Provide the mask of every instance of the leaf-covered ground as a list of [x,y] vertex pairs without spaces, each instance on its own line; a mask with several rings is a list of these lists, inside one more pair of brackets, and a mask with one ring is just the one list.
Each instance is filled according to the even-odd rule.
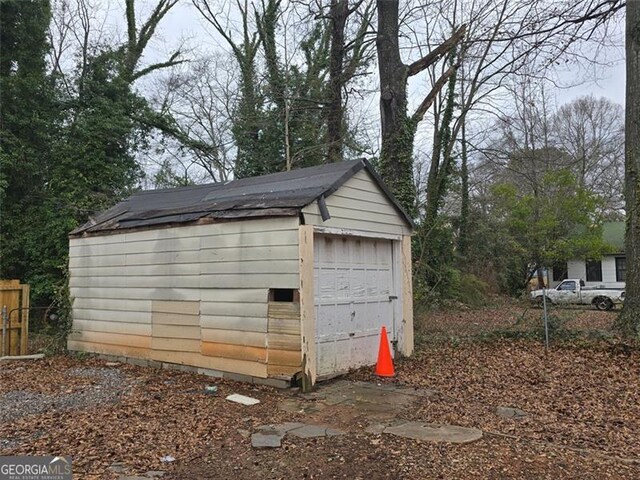
[[[527,301],[521,302],[497,296],[491,300],[491,306],[480,309],[470,309],[461,305],[457,308],[430,312],[417,316],[416,321],[417,341],[422,342],[444,341],[475,338],[490,335],[528,334],[532,338],[537,337],[541,339],[544,326],[542,309],[532,305]],[[550,306],[548,310],[550,340],[561,340],[569,334],[577,336],[607,336],[618,311],[601,312],[590,306]]]
[[[126,475],[141,475],[150,470],[165,470],[165,478],[275,479],[284,478],[394,478],[640,478],[640,354],[635,350],[610,349],[606,344],[553,347],[546,355],[540,343],[530,340],[425,344],[413,358],[398,362],[395,383],[437,390],[437,395],[419,399],[415,406],[400,413],[400,418],[477,427],[486,432],[483,439],[467,445],[433,444],[365,432],[366,420],[345,410],[322,418],[349,433],[343,436],[306,440],[286,437],[282,449],[253,450],[246,435],[262,424],[289,421],[311,422],[313,414],[280,410],[279,403],[297,395],[293,392],[213,379],[197,375],[120,365],[108,367],[102,361],[61,356],[36,362],[0,364],[0,408],[21,408],[11,420],[0,422],[0,454],[72,454],[77,478],[119,478],[107,468],[115,462],[123,462]],[[494,413],[497,406],[516,406],[529,414],[521,420],[503,419]],[[240,393],[261,399],[261,404],[249,408],[223,400],[229,393]],[[463,316],[462,320],[490,321],[487,310],[433,314]],[[375,381],[369,368],[350,374],[351,379]],[[205,395],[203,387],[215,383],[221,388],[218,396]],[[177,460],[166,465],[159,458],[171,454]],[[35,401],[45,402],[47,409],[29,407]],[[24,405],[16,406],[15,395],[24,395]],[[4,398],[13,398],[13,403],[4,404]]]

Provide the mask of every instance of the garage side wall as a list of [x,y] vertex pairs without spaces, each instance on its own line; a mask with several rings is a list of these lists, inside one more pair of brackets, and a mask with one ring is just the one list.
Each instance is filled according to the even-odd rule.
[[264,378],[268,376],[268,319],[269,289],[299,289],[298,218],[283,217],[170,228],[74,239],[70,239],[70,287],[73,300],[73,332],[69,340],[69,349],[176,363]]

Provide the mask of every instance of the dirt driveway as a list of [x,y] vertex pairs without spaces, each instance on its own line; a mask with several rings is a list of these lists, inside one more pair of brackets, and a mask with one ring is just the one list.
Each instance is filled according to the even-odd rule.
[[[398,376],[390,382],[368,384],[376,381],[366,369],[306,395],[172,371],[162,371],[121,364],[113,365],[91,358],[57,357],[31,362],[0,363],[0,452],[4,455],[27,454],[72,455],[76,478],[150,478],[154,475],[177,479],[356,478],[640,478],[640,354],[636,351],[619,353],[603,348],[556,348],[545,356],[540,346],[529,341],[502,341],[490,343],[443,344],[422,349],[416,356],[397,365]],[[482,429],[482,439],[466,444],[432,443],[381,433],[387,425],[410,420]],[[342,435],[307,438],[286,434],[280,448],[258,449],[251,447],[251,437],[262,425],[295,422],[339,429]],[[223,399],[234,392],[260,399],[260,404],[247,407]],[[217,395],[206,394],[205,386],[216,384],[219,390]],[[389,399],[386,392],[394,390],[401,385],[401,396]],[[176,460],[169,462],[160,460],[167,455]]]

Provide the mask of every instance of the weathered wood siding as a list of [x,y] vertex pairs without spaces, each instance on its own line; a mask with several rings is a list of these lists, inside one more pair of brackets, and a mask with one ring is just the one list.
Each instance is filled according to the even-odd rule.
[[331,218],[323,223],[317,203],[316,201],[303,209],[306,224],[320,225],[326,227],[343,228],[371,232],[402,235],[411,235],[411,230],[388,198],[375,182],[367,171],[363,170],[355,175],[333,194],[326,198],[326,204]]
[[282,376],[289,377],[302,370],[300,304],[299,302],[279,302],[273,301],[268,303],[268,332],[267,336],[268,350],[268,376]]
[[[265,378],[268,373],[269,328],[268,293],[270,288],[299,288],[298,218],[271,218],[162,229],[74,239],[70,239],[70,286],[73,299],[74,329],[68,345],[73,349],[186,364]],[[277,348],[274,353],[277,365],[293,366],[289,357],[282,360]]]

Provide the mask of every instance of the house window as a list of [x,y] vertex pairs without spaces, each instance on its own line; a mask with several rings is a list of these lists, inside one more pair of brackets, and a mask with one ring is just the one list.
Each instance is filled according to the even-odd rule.
[[553,265],[552,273],[553,281],[562,281],[568,279],[568,268],[567,261],[563,263],[557,263]]
[[616,257],[615,259],[616,271],[616,281],[619,282],[625,282],[626,280],[626,257]]
[[602,264],[600,260],[586,260],[586,282],[602,282]]

